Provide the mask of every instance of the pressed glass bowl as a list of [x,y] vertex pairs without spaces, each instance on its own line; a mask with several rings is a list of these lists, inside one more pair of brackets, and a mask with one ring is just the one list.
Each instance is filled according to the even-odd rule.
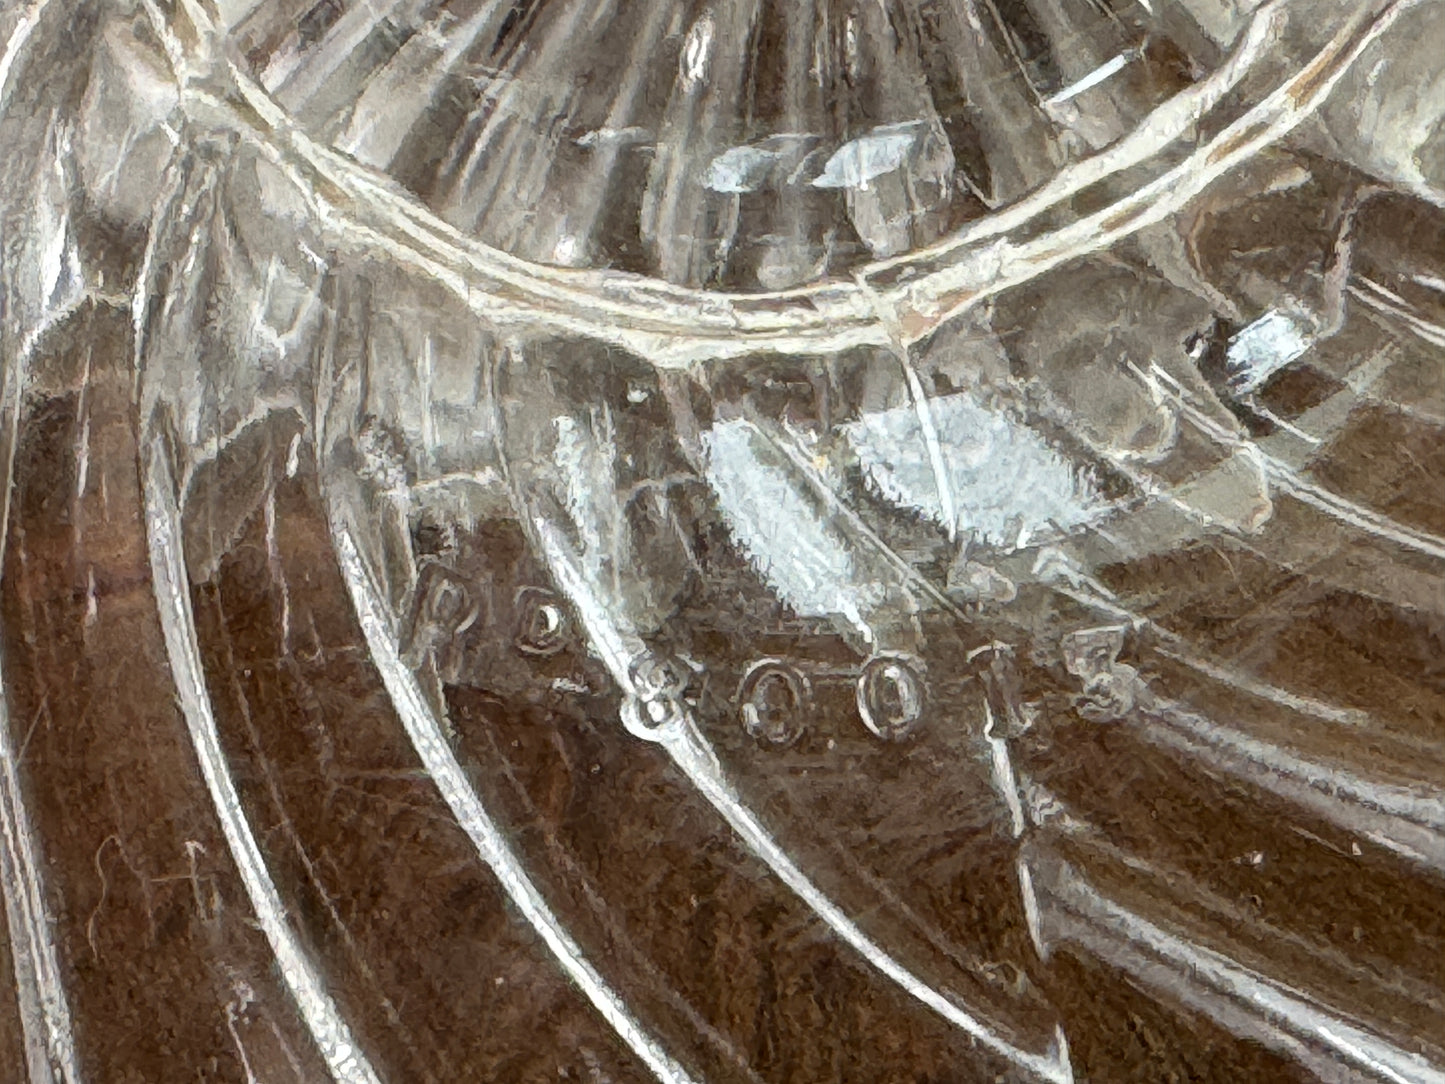
[[0,11],[0,268],[6,489],[0,593],[5,725],[0,726],[0,865],[8,938],[0,985],[0,1081],[474,1081],[1445,1081],[1445,140],[1440,3],[836,0],[50,3]]

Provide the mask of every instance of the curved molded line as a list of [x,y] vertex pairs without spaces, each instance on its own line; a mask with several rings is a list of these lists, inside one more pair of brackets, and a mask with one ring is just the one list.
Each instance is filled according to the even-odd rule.
[[1348,288],[1350,295],[1379,312],[1400,321],[1405,327],[1426,342],[1437,347],[1445,347],[1445,327],[1410,312],[1410,306],[1395,295],[1381,296],[1388,293],[1381,285],[1360,274],[1355,279],[1365,285],[1361,287],[1350,284]]
[[[1296,755],[1280,746],[1210,720],[1202,726],[1194,725],[1193,716],[1186,712],[1179,717],[1190,721],[1171,725],[1166,742],[1216,766],[1226,765],[1233,774],[1347,827],[1367,825],[1370,839],[1437,872],[1445,872],[1445,805],[1408,789],[1366,779]],[[1228,672],[1227,668],[1187,650],[1178,634],[1141,614],[1120,608],[1088,594],[1060,592],[1090,608],[1101,608],[1135,628],[1148,628],[1166,642],[1154,650],[1194,672],[1254,696],[1332,724],[1358,726],[1369,722],[1367,713],[1298,696],[1265,682]],[[819,493],[856,532],[881,553],[897,560],[906,577],[963,622],[968,619],[942,591],[894,554],[795,449],[758,426],[758,430],[788,456]],[[1151,729],[1156,741],[1164,742],[1163,732]]]
[[1072,942],[1141,983],[1217,1021],[1228,1030],[1286,1054],[1326,1081],[1359,1081],[1362,1073],[1391,1084],[1445,1084],[1445,1070],[1328,1010],[1300,992],[1253,971],[1219,953],[1174,934],[1101,894],[1071,864],[1040,848],[1024,857],[1039,892],[1044,943]]
[[1147,740],[1188,755],[1211,769],[1273,794],[1348,831],[1355,832],[1437,873],[1445,873],[1445,797],[1432,791],[1379,782],[1297,755],[1274,743],[1258,739],[1217,720],[1163,703],[1130,712],[1126,717],[1130,724],[1140,728]]
[[11,76],[14,67],[51,0],[36,0],[20,18],[6,42],[4,50],[0,55],[0,117],[4,114],[7,107],[11,86]]
[[[654,960],[635,944],[623,923],[607,919],[604,932],[612,952],[643,972],[654,985],[658,996],[665,998],[674,1011],[686,1019],[749,1084],[767,1084],[766,1079],[747,1061],[747,1054],[732,1037],[706,1018],[696,1005],[678,991],[672,978],[665,973]],[[578,885],[581,896],[599,917],[608,906],[590,874],[575,855],[551,833],[543,844],[558,867]],[[528,816],[540,818],[538,807],[512,767],[506,763],[495,733],[488,731],[484,733],[493,750],[520,806]]]
[[50,930],[34,837],[22,798],[17,761],[4,694],[0,691],[0,838],[0,889],[3,893],[30,1084],[77,1084],[82,1079],[76,1058],[68,1004],[59,974],[59,964]]
[[1203,435],[1223,447],[1244,451],[1255,457],[1267,479],[1288,494],[1338,520],[1374,537],[1384,539],[1432,558],[1445,559],[1445,538],[1410,527],[1374,510],[1361,505],[1302,477],[1295,469],[1264,450],[1253,440],[1230,431],[1206,415],[1181,391],[1166,392],[1178,407],[1181,413]]
[[[1404,857],[1437,873],[1445,872],[1445,798],[1432,792],[1366,778],[1324,762],[1301,756],[1285,747],[1168,701],[1155,700],[1148,708],[1138,707],[1123,716],[1124,722],[1141,730],[1147,740],[1195,759],[1214,772],[1225,773],[1250,786],[1266,791],[1346,830],[1355,832]],[[1140,629],[1149,628],[1163,635],[1172,646],[1179,643],[1178,636],[1145,617],[1111,603],[1091,592],[1075,591],[1054,582],[1049,588],[1083,605]],[[1243,690],[1337,723],[1334,706],[1302,701],[1267,685],[1244,683]],[[1226,681],[1216,665],[1173,650],[1159,650],[1159,654],[1216,681]]]
[[692,726],[684,726],[661,743],[671,758],[745,843],[830,929],[888,979],[986,1049],[1052,1084],[1073,1084],[1073,1073],[1066,1039],[1062,1028],[1057,1028],[1055,1041],[1049,1051],[1040,1055],[1020,1049],[949,998],[920,979],[860,929],[856,924],[803,873],[734,791],[717,766],[717,757]]
[[1176,634],[1150,621],[1148,627],[1160,634],[1164,642],[1153,646],[1156,653],[1213,680],[1251,697],[1281,706],[1293,712],[1333,724],[1354,727],[1369,725],[1370,714],[1360,709],[1343,707],[1313,698],[1305,697],[1247,674],[1238,673],[1206,656],[1197,654]]
[[[1155,699],[1151,704],[1128,711],[1122,721],[1139,728],[1148,740],[1182,753],[1219,772],[1292,803],[1336,825],[1355,832],[1436,873],[1445,872],[1445,797],[1430,791],[1374,780],[1308,757],[1170,701]],[[1110,602],[1092,590],[1075,590],[1053,581],[1049,589],[1137,629],[1152,629],[1167,641],[1159,654],[1215,681],[1229,681],[1218,666],[1180,649],[1181,637],[1144,616]],[[1301,700],[1271,686],[1247,681],[1238,685],[1247,692],[1332,722],[1360,720],[1330,705]]]
[[693,1084],[693,1079],[633,1017],[619,996],[591,964],[540,893],[501,831],[486,811],[446,739],[442,725],[411,670],[401,658],[389,624],[386,607],[366,568],[354,539],[347,511],[332,494],[327,494],[327,508],[336,555],[371,656],[418,756],[458,821],[511,900],[566,973],[615,1032],[660,1081],[670,1084]]
[[865,270],[867,277],[924,263],[1024,225],[1093,184],[1136,165],[1183,136],[1232,91],[1259,59],[1281,30],[1289,0],[1271,0],[1256,9],[1234,52],[1211,75],[1158,105],[1128,135],[1091,156],[1064,167],[1044,185],[1010,205],[966,225],[934,245],[876,263]]
[[[6,928],[9,938],[30,1084],[77,1084],[81,1081],[70,1014],[46,906],[37,841],[23,801],[18,759],[11,730],[0,662],[0,893],[4,898]],[[12,363],[4,366],[0,429],[4,459],[0,482],[4,489],[0,504],[0,553],[7,541],[15,447],[19,429],[19,416],[27,359],[49,324],[29,334]],[[0,119],[8,105],[15,67],[51,0],[37,0],[19,17],[0,54]]]
[[[1148,728],[1155,741],[1173,746],[1346,827],[1362,827],[1375,842],[1433,870],[1445,872],[1445,801],[1405,788],[1363,778],[1292,753],[1281,746],[1212,720],[1201,720],[1190,712],[1168,711],[1168,728]],[[1367,714],[1300,697],[1255,679],[1239,679],[1214,662],[1184,650],[1179,635],[1144,616],[1109,604],[1107,610],[1137,628],[1150,628],[1167,642],[1158,652],[1201,675],[1330,723],[1357,725],[1368,721]],[[856,514],[794,448],[758,427],[798,468],[843,519],[882,554],[893,556],[892,551],[858,519]],[[912,582],[927,589],[931,598],[943,599],[950,613],[967,621],[942,592],[904,562],[901,568]],[[1093,608],[1105,601],[1072,592],[1061,592]]]
[[[1445,560],[1445,539],[1412,528],[1347,499],[1301,477],[1297,472],[1265,453],[1259,452],[1267,476],[1291,496],[1368,535],[1383,539],[1439,560]],[[1247,447],[1258,448],[1251,441]]]
[[905,347],[897,349],[897,357],[900,363],[919,424],[919,433],[929,462],[939,501],[940,518],[944,519],[946,535],[950,543],[956,542],[958,525],[957,503],[947,465],[938,435],[931,398],[927,394]]
[[206,786],[260,927],[271,946],[280,973],[334,1080],[341,1084],[380,1084],[379,1078],[355,1040],[286,917],[285,909],[245,814],[222,749],[205,679],[195,630],[182,549],[180,516],[163,440],[157,432],[143,435],[141,452],[147,541],[155,595],[176,693]]
[[[388,179],[308,137],[258,84],[223,55],[216,58],[245,107],[192,86],[185,98],[212,118],[258,138],[320,206],[322,216],[350,236],[432,276],[496,324],[575,332],[634,351],[661,367],[683,368],[700,361],[770,351],[811,353],[896,344],[890,326],[900,328],[903,346],[920,340],[978,301],[1164,220],[1224,174],[1283,137],[1319,107],[1360,54],[1417,0],[1371,0],[1297,73],[1174,167],[1110,206],[1038,238],[967,245],[937,268],[898,285],[853,282],[830,282],[795,291],[748,295],[692,290],[620,272],[564,269],[534,264],[485,245],[451,227]],[[215,27],[197,0],[181,0],[180,7],[209,52],[222,53]],[[163,21],[156,31],[174,37]]]
[[1289,133],[1320,107],[1361,54],[1407,10],[1423,0],[1374,0],[1360,9],[1304,68],[1177,165],[1111,205],[1043,236],[1018,242],[1000,239],[993,244],[964,252],[952,264],[885,293],[898,312],[898,324],[909,332],[907,341],[915,343],[983,299],[1030,280],[1073,260],[1114,244],[1173,215],[1220,178]]
[[[651,734],[696,788],[735,831],[746,846],[840,938],[889,980],[987,1049],[1051,1084],[1073,1084],[1073,1074],[1065,1035],[1059,1027],[1049,1052],[1038,1054],[1022,1050],[940,992],[927,984],[868,936],[803,872],[732,789],[711,746],[706,742],[691,715],[684,709],[679,720]],[[590,643],[626,697],[638,695],[630,670],[638,637],[616,625],[544,518],[536,517],[530,525],[541,543],[539,547],[558,587],[570,600]]]
[[[18,761],[9,722],[7,700],[0,661],[0,838],[0,892],[4,897],[30,1084],[76,1084],[80,1080],[69,1008],[51,935],[36,841],[23,800]],[[3,369],[3,403],[0,408],[0,444],[3,448],[3,468],[0,473],[4,491],[0,501],[0,553],[7,542],[15,455],[24,380],[31,356],[46,332],[91,298],[87,295],[73,306],[56,313],[48,313],[42,325],[27,336],[13,362]]]

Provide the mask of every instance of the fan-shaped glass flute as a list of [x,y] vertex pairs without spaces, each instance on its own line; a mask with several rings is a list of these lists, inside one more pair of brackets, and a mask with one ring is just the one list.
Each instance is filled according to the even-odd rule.
[[1445,86],[1438,61],[1445,7],[1406,0],[1008,0],[487,0],[38,2],[0,11],[0,322],[7,480],[0,589],[0,875],[5,897],[0,1063],[34,1084],[204,1079],[250,1081],[1445,1081],[1445,590]]

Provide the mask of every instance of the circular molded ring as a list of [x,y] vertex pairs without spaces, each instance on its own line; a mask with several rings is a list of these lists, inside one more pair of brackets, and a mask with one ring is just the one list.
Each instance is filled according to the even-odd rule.
[[914,732],[923,721],[926,705],[926,685],[922,677],[920,664],[910,656],[896,653],[880,653],[867,660],[857,680],[856,698],[859,715],[865,726],[876,736],[885,741],[902,741]]
[[517,632],[514,642],[519,652],[536,656],[548,656],[558,653],[567,643],[570,624],[566,608],[557,594],[545,588],[528,586],[519,589],[516,596],[515,607],[519,615]]
[[635,737],[652,742],[663,742],[679,734],[686,718],[681,701],[669,698],[646,700],[634,695],[624,697],[620,710],[621,719],[627,731]]
[[[764,658],[753,663],[744,674],[739,686],[736,699],[740,721],[747,732],[760,741],[776,747],[785,747],[794,744],[808,728],[811,711],[811,685],[806,676],[779,658]],[[781,681],[792,703],[790,717],[780,726],[770,724],[759,709],[758,700],[770,682]]]

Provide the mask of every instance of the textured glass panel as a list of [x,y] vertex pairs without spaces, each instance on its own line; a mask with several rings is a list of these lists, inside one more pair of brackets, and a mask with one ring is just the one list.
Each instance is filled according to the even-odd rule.
[[303,1081],[1445,1081],[1445,8],[1437,1],[684,0],[39,1],[0,10],[0,441],[5,479],[0,586],[0,887],[0,1082]]

